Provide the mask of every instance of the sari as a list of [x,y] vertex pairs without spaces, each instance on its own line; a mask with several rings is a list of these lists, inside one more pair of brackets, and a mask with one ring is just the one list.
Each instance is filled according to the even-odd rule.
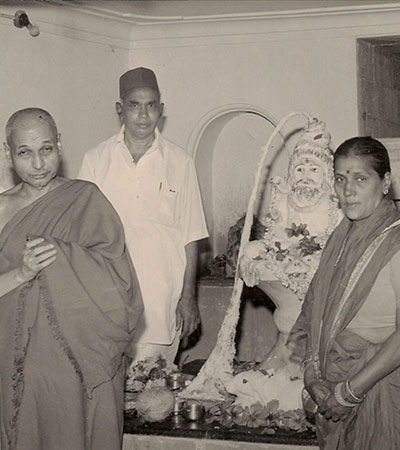
[[[322,254],[319,267],[312,281],[302,306],[302,310],[292,330],[293,334],[305,332],[307,339],[307,359],[311,360],[315,374],[318,379],[337,383],[350,378],[362,368],[379,350],[382,344],[374,344],[353,333],[346,328],[362,306],[373,286],[379,273],[400,249],[400,214],[391,200],[384,199],[368,218],[354,222],[344,218],[330,237]],[[363,403],[353,409],[345,421],[333,422],[318,414],[316,418],[317,434],[320,447],[326,450],[394,450],[400,448],[400,430],[397,425],[400,420],[400,368],[396,370],[375,384],[367,394]]]
[[123,390],[124,380],[123,355],[132,338],[136,323],[142,312],[141,294],[133,266],[125,246],[123,228],[115,211],[97,187],[90,183],[76,180],[66,182],[17,212],[5,226],[0,234],[0,273],[5,273],[19,266],[22,252],[27,236],[40,236],[56,247],[56,261],[41,271],[34,279],[0,298],[0,418],[2,450],[95,450],[116,450],[121,447],[123,418]]

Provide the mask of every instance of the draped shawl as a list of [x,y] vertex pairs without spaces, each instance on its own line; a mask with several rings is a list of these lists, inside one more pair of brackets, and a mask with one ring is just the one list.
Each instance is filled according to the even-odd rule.
[[[314,370],[318,378],[337,382],[352,376],[379,350],[380,345],[374,345],[345,329],[362,306],[373,286],[379,273],[400,249],[400,214],[392,201],[385,198],[368,218],[353,222],[345,217],[330,237],[323,251],[318,269],[312,281],[302,306],[302,310],[291,333],[303,331],[307,334],[307,357],[311,358]],[[327,449],[372,448],[368,440],[376,430],[371,424],[379,413],[370,409],[372,404],[376,405],[379,396],[376,392],[389,384],[398,386],[391,375],[375,386],[367,395],[367,399],[361,407],[355,410],[345,423],[328,421],[320,417],[320,433]],[[353,435],[348,431],[354,429],[357,420],[367,438],[365,441],[358,435],[358,444],[349,444]],[[387,390],[386,399],[400,400],[400,389],[389,395]],[[393,418],[383,425],[390,428]],[[400,418],[399,402],[395,408]],[[338,436],[345,435],[345,441]],[[397,439],[394,449],[400,443]],[[339,444],[340,439],[347,444]],[[386,403],[385,409],[390,409]],[[345,428],[347,433],[342,434]]]
[[[112,379],[120,367],[122,355],[132,338],[135,325],[143,310],[141,295],[134,269],[126,248],[122,225],[113,207],[94,184],[77,180],[66,182],[19,211],[6,225],[0,235],[0,273],[4,273],[19,266],[27,235],[43,237],[57,248],[56,261],[42,271],[31,281],[3,296],[0,300],[0,372],[2,392],[2,412],[10,426],[12,434],[16,434],[18,410],[23,395],[24,377],[24,362],[29,346],[29,338],[38,313],[39,305],[44,308],[54,342],[62,348],[80,379],[86,394],[89,398],[95,387]],[[49,343],[44,343],[43,352]]]

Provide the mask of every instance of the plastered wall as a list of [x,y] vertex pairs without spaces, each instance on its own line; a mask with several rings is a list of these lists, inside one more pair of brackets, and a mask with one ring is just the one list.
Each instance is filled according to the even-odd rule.
[[[358,133],[356,43],[357,37],[392,35],[400,34],[400,12],[398,8],[377,10],[361,9],[348,14],[342,11],[334,14],[264,15],[250,19],[245,16],[227,20],[222,19],[142,24],[91,15],[74,8],[65,8],[39,2],[22,2],[32,21],[39,25],[42,33],[36,38],[30,37],[26,30],[19,30],[8,20],[0,19],[0,48],[2,59],[0,74],[0,140],[4,140],[3,126],[11,113],[22,107],[39,105],[50,110],[58,122],[62,134],[66,174],[72,177],[76,175],[85,151],[118,130],[119,123],[113,106],[118,96],[118,77],[128,68],[140,65],[151,67],[157,72],[165,104],[164,135],[194,153],[196,149],[187,145],[202,118],[215,108],[236,103],[247,103],[264,109],[277,121],[293,110],[304,110],[328,123],[335,147],[344,139]],[[0,12],[12,14],[22,6],[21,2],[0,7]]]
[[84,152],[114,132],[118,126],[118,118],[115,112],[114,104],[118,99],[118,86],[117,82],[120,72],[126,68],[128,59],[128,50],[117,46],[108,45],[104,42],[95,42],[92,35],[84,34],[71,26],[75,19],[70,12],[53,6],[36,7],[30,3],[26,5],[19,2],[12,6],[0,6],[0,12],[14,14],[17,9],[23,8],[28,14],[32,22],[39,25],[41,32],[39,36],[34,38],[30,36],[27,30],[14,27],[12,20],[0,19],[0,50],[1,58],[0,81],[0,96],[2,104],[0,111],[0,159],[2,178],[0,185],[9,183],[4,172],[4,156],[2,143],[4,142],[4,126],[9,116],[18,109],[33,106],[39,106],[49,111],[54,117],[59,127],[64,153],[65,175],[72,177],[76,176]]

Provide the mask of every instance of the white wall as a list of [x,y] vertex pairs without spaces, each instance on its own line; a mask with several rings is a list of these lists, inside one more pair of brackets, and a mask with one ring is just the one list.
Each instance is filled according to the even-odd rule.
[[164,99],[167,118],[165,134],[179,144],[186,145],[198,121],[211,110],[229,103],[246,103],[260,106],[278,120],[293,110],[304,110],[326,122],[332,134],[333,142],[335,146],[348,137],[358,133],[356,43],[356,37],[400,34],[400,11],[374,10],[361,12],[325,14],[311,14],[307,16],[287,14],[264,16],[260,19],[199,23],[180,23],[168,26],[156,26],[142,30],[141,37],[133,36],[135,49],[130,54],[131,66],[144,65],[154,68],[158,75]]
[[[0,6],[0,12],[14,15],[15,11],[22,8],[27,12],[31,22],[39,25],[41,33],[38,37],[31,37],[26,29],[17,29],[11,20],[0,18],[0,49],[1,59],[0,82],[0,96],[2,103],[0,110],[0,142],[4,143],[4,126],[9,116],[18,109],[33,106],[39,106],[48,110],[54,116],[62,136],[66,176],[75,177],[85,151],[115,132],[118,126],[118,118],[115,112],[114,104],[118,99],[118,77],[127,67],[128,49],[124,47],[124,42],[109,38],[108,42],[99,38],[95,33],[82,33],[78,28],[78,20],[72,11],[56,6],[38,6],[19,2],[13,6]],[[0,162],[3,163],[3,150],[1,145]],[[3,175],[0,184],[8,184]]]
[[20,108],[37,105],[47,109],[54,115],[62,134],[67,176],[76,176],[84,151],[117,131],[119,126],[113,105],[118,97],[118,77],[128,68],[140,65],[151,67],[157,72],[165,104],[165,136],[186,147],[198,123],[212,110],[228,104],[245,103],[264,109],[277,121],[293,110],[304,110],[326,122],[332,134],[334,146],[358,131],[356,45],[356,37],[400,34],[400,7],[372,7],[329,12],[276,13],[233,17],[201,18],[186,20],[154,20],[141,23],[93,14],[80,8],[39,2],[17,2],[9,6],[0,6],[0,12],[12,14],[18,9],[24,8],[33,22],[39,25],[42,33],[36,38],[30,37],[27,31],[15,28],[10,20],[0,18],[0,48],[2,59],[0,74],[0,93],[3,103],[0,112],[0,140],[4,140],[4,124],[11,113]]
[[[164,135],[185,148],[195,156],[197,150],[193,136],[202,120],[214,110],[219,111],[224,105],[246,104],[265,110],[275,123],[293,111],[304,111],[325,122],[332,136],[332,147],[336,148],[344,139],[358,134],[357,75],[357,37],[400,34],[400,6],[396,8],[338,9],[329,11],[289,12],[262,14],[232,19],[178,21],[141,27],[140,32],[132,35],[133,50],[130,55],[131,66],[141,65],[153,68],[157,72],[165,106],[166,121]],[[250,127],[233,121],[224,128],[231,129],[231,140],[239,141],[238,136],[249,134],[248,148],[242,148],[242,157],[232,150],[232,141],[219,139],[219,146],[210,147],[209,157],[211,164],[203,156],[196,161],[199,174],[212,170],[210,185],[214,191],[210,202],[209,188],[201,185],[210,229],[213,255],[223,251],[227,231],[242,213],[248,202],[250,187],[254,183],[255,153],[246,160],[246,152],[252,147]],[[306,123],[304,117],[287,123],[284,129],[285,136]],[[224,170],[230,165],[227,156],[235,153],[236,169]],[[248,127],[240,133],[232,128],[236,126]],[[267,141],[271,128],[266,126],[268,132],[262,145]]]

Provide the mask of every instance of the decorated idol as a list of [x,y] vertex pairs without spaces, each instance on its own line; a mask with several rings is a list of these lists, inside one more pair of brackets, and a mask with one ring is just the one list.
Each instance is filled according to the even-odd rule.
[[257,286],[263,290],[275,304],[274,321],[278,330],[278,338],[276,344],[259,366],[261,371],[244,372],[232,378],[226,387],[229,392],[234,393],[242,404],[251,404],[257,402],[266,403],[272,398],[279,398],[281,409],[295,409],[301,407],[301,391],[303,384],[300,365],[293,356],[292,349],[287,342],[290,331],[298,315],[309,284],[317,268],[322,250],[329,236],[342,217],[333,189],[333,153],[329,147],[330,136],[324,123],[314,119],[303,129],[298,143],[290,156],[286,178],[276,177],[271,180],[272,188],[270,207],[264,222],[266,229],[263,239],[247,243],[239,262],[239,274],[248,286]]
[[[297,351],[295,339],[288,340],[289,334],[299,314],[309,284],[317,268],[322,250],[329,236],[342,217],[333,189],[333,156],[330,146],[330,136],[324,123],[312,118],[305,112],[291,112],[280,121],[263,150],[246,214],[239,251],[239,258],[231,299],[214,348],[197,376],[180,395],[187,398],[222,399],[232,394],[236,405],[244,408],[253,406],[269,408],[272,400],[277,401],[280,410],[287,411],[292,410],[300,411],[302,406],[303,373]],[[273,348],[261,363],[251,366],[250,370],[234,370],[235,335],[240,313],[240,306],[243,282],[249,286],[259,286],[275,304],[274,319],[278,332],[278,338]],[[287,174],[284,178],[278,176],[271,181],[271,193],[269,210],[264,220],[265,234],[259,239],[250,241],[251,229],[261,178],[273,140],[286,122],[296,115],[306,115],[309,123],[302,131],[298,142],[289,158]]]
[[[341,213],[336,199],[333,194],[333,154],[329,147],[330,136],[324,123],[314,119],[303,131],[298,143],[289,159],[287,178],[276,177],[271,180],[272,189],[270,209],[264,221],[266,232],[262,240],[252,241],[247,244],[240,262],[240,273],[247,286],[259,285],[262,281],[279,281],[282,286],[290,289],[301,303],[303,299],[309,283],[316,270],[322,248],[341,217]],[[260,287],[268,289],[264,282]]]

